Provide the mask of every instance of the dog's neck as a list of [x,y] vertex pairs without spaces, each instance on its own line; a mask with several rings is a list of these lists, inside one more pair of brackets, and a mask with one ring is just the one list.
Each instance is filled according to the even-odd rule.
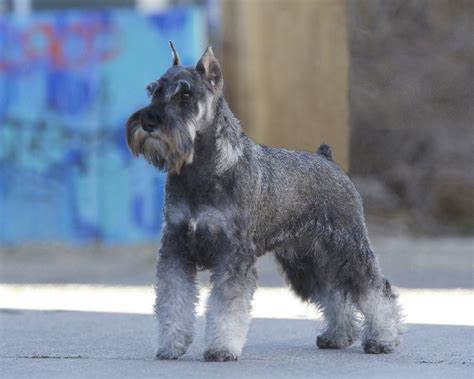
[[215,173],[219,175],[224,173],[236,164],[243,153],[243,141],[245,137],[239,122],[230,109],[224,97],[220,96],[217,100],[215,112],[215,116],[212,122],[197,133],[194,145],[194,151],[193,166],[206,165],[215,169]]

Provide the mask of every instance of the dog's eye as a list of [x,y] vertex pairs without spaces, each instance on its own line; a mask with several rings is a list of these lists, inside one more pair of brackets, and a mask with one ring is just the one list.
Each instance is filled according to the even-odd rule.
[[173,96],[175,96],[180,99],[187,99],[191,97],[192,95],[191,89],[191,85],[185,80],[180,80],[177,85],[176,89]]
[[186,89],[181,89],[181,91],[179,91],[179,98],[183,100],[187,100],[191,98],[192,96],[192,92]]
[[178,100],[187,100],[192,97],[192,92],[188,90],[184,89],[181,89],[177,91],[176,92],[173,96],[174,97]]

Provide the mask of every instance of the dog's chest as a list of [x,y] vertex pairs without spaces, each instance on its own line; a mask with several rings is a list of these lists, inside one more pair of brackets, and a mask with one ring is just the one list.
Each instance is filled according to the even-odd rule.
[[168,222],[169,227],[173,228],[181,240],[185,242],[186,251],[195,262],[199,266],[207,269],[215,266],[224,253],[229,252],[233,234],[232,225],[226,212],[210,205],[202,205],[197,208],[191,207],[189,203],[181,202],[179,205],[171,206],[168,212]]
[[211,170],[204,169],[201,167],[192,170],[192,166],[179,178],[173,178],[167,190],[176,200],[182,203],[186,203],[189,208],[193,210],[192,217],[197,218],[201,208],[209,207],[213,207],[224,210],[236,202],[239,202],[239,194],[236,190],[236,184],[234,179],[230,177],[219,177]]

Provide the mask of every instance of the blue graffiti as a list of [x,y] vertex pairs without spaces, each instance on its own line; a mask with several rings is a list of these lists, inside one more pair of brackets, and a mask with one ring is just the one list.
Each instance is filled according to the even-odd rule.
[[38,241],[56,241],[77,242],[97,241],[112,243],[154,241],[159,238],[162,221],[165,176],[142,160],[133,160],[124,139],[124,125],[129,115],[148,101],[144,87],[147,82],[160,76],[170,63],[167,40],[176,41],[186,65],[196,61],[204,47],[203,13],[196,7],[168,9],[156,15],[143,15],[126,10],[48,12],[35,14],[27,20],[7,16],[0,18],[0,243],[13,244]]
[[89,109],[94,99],[97,98],[97,91],[96,87],[100,84],[89,75],[79,75],[76,73],[58,71],[49,73],[46,78],[47,84],[47,105],[54,111],[74,115],[79,114]]

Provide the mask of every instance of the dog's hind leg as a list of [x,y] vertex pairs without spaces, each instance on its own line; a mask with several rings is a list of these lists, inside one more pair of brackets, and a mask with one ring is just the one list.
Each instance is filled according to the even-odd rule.
[[336,268],[335,273],[338,287],[350,296],[365,318],[364,328],[362,336],[362,345],[366,353],[391,353],[400,342],[400,335],[402,330],[401,315],[397,297],[392,289],[388,280],[383,277],[377,260],[367,240],[362,240],[360,244],[356,245],[348,243],[345,248],[334,251],[339,258],[332,266]]
[[337,290],[332,290],[316,297],[314,303],[318,304],[322,310],[327,324],[327,327],[323,334],[319,335],[316,342],[317,346],[322,349],[336,349],[348,347],[358,338],[359,332],[359,321],[356,315],[356,310],[354,306],[347,295]]
[[349,298],[340,291],[331,287],[326,278],[317,261],[316,254],[307,254],[300,256],[294,253],[276,253],[277,261],[280,265],[287,281],[292,289],[300,298],[313,304],[323,312],[327,325],[325,332],[317,338],[317,346],[324,349],[330,349],[343,348],[349,346],[357,339],[359,330],[358,320],[355,312],[356,310]]
[[398,296],[393,292],[389,282],[385,278],[380,278],[379,284],[372,284],[359,298],[357,303],[361,311],[365,317],[365,322],[362,343],[365,352],[375,354],[393,352],[396,346],[400,345],[400,335],[403,329],[401,321],[401,313],[397,298]]

